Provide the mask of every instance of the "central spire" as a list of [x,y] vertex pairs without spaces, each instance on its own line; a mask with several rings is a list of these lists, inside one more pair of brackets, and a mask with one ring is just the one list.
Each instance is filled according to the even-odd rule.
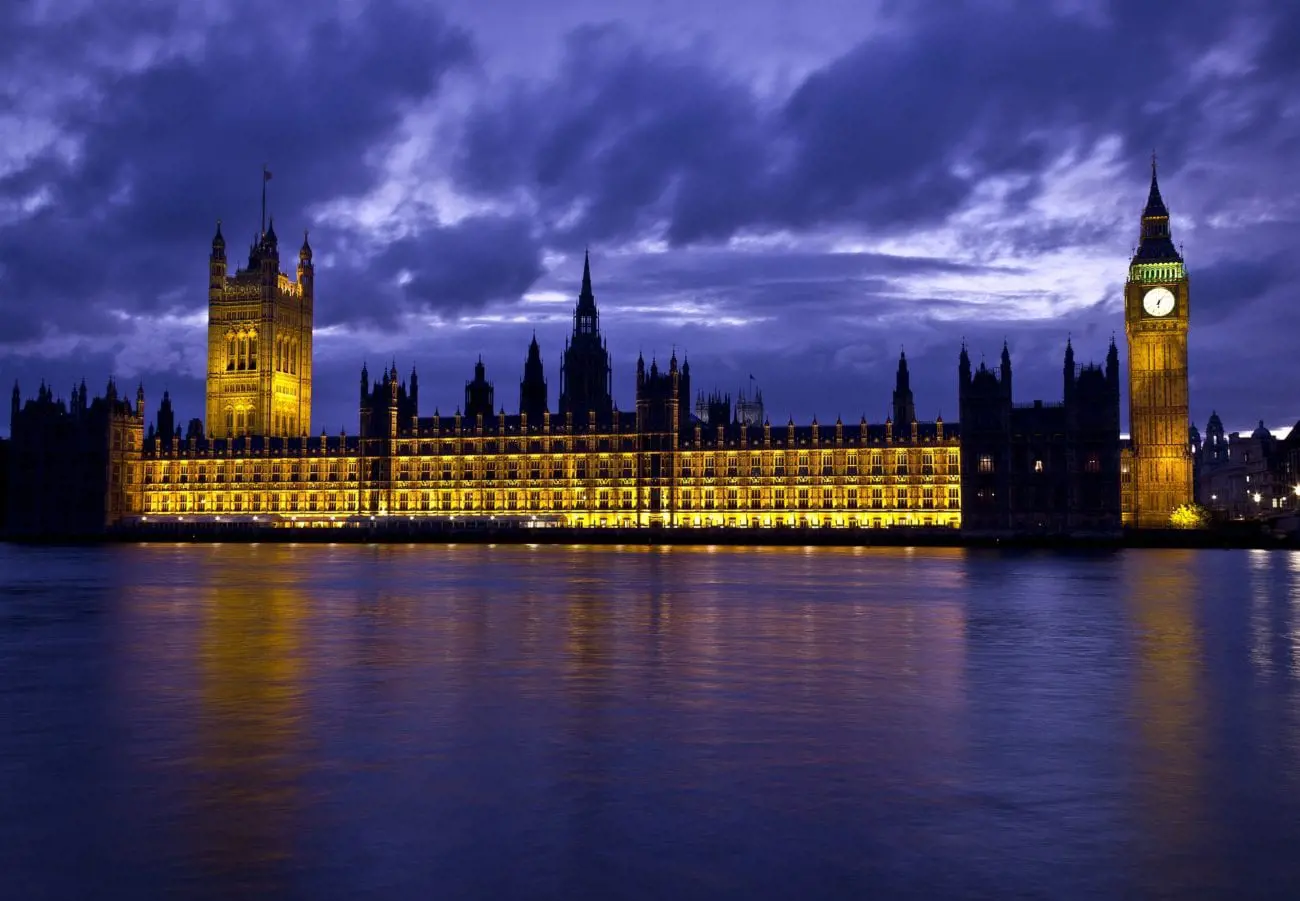
[[594,294],[592,288],[589,257],[589,250],[584,252],[584,268],[580,293],[578,301],[579,309],[584,311],[588,307],[594,309],[595,304],[594,299]]

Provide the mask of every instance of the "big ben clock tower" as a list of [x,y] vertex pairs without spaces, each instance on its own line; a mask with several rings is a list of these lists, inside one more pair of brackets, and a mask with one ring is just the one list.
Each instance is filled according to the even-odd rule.
[[1169,215],[1159,190],[1153,156],[1150,192],[1141,220],[1140,242],[1130,265],[1125,291],[1125,319],[1129,374],[1130,431],[1132,450],[1134,523],[1139,528],[1165,528],[1170,526],[1170,515],[1178,506],[1193,502],[1192,462],[1188,445],[1189,423],[1187,341],[1189,321],[1189,283],[1184,263],[1170,236]]

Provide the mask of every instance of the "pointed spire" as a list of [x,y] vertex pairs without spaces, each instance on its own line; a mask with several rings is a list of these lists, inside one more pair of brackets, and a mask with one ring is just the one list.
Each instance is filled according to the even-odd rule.
[[1159,189],[1157,173],[1157,158],[1153,150],[1151,161],[1151,179],[1148,198],[1143,215],[1143,219],[1163,217],[1167,218],[1169,214],[1162,197]]
[[593,317],[589,324],[589,328],[584,330],[596,331],[594,317],[596,310],[591,278],[589,255],[589,251],[584,253],[584,267],[582,279],[582,283],[577,306],[577,315],[584,317]]

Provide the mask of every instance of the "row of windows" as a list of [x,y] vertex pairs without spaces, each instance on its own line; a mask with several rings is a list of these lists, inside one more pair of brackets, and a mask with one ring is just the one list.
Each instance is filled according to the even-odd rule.
[[[258,368],[258,335],[254,332],[231,334],[227,335],[227,371],[255,370]],[[295,340],[282,337],[276,339],[273,349],[273,371],[294,375],[298,374],[299,343]]]
[[[251,436],[256,428],[255,413],[251,407],[226,407],[225,415],[226,435],[231,436]],[[274,415],[274,435],[294,435],[297,427],[297,416],[279,413]],[[165,467],[160,474],[161,479],[166,480],[167,474]]]
[[[636,509],[636,492],[629,489],[602,489],[590,492],[567,492],[559,490],[507,491],[404,491],[396,493],[397,508],[446,511],[555,511],[589,509]],[[697,497],[688,491],[682,492],[676,503],[681,510],[747,509],[751,510],[812,509],[959,509],[959,496],[956,488],[946,492],[938,490],[914,494],[882,495],[879,491],[860,499],[855,491],[841,499],[828,492],[817,493],[776,491],[770,498],[757,492],[719,494],[709,491]],[[196,492],[154,492],[145,496],[145,512],[197,512],[260,511],[275,512],[305,510],[336,511],[356,510],[358,492]]]
[[[393,469],[393,481],[403,482],[527,480],[536,482],[596,479],[606,481],[617,479],[632,480],[636,474],[632,460],[623,461],[558,459],[547,461],[497,461],[470,458],[436,463],[426,460],[421,463],[399,462]],[[329,481],[356,480],[358,469],[356,458],[328,461],[272,463],[268,466],[242,462],[232,464],[166,463],[149,465],[146,470],[149,482],[228,481]],[[227,428],[237,435],[252,425],[253,414],[240,409],[227,412]],[[367,478],[373,481],[385,479],[380,458],[367,459]],[[688,468],[682,467],[679,482],[699,483],[718,477],[706,469],[699,480],[692,476]],[[745,476],[760,481],[765,477],[786,478],[787,472],[779,466]],[[292,429],[293,417],[277,417],[277,423]],[[939,473],[938,481],[954,481],[958,475]],[[924,470],[916,475],[932,475]]]

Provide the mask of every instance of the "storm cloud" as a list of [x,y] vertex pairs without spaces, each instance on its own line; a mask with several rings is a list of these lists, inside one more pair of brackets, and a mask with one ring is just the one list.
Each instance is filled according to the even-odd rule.
[[773,4],[624,4],[615,10],[582,2],[549,4],[545,17],[520,0],[462,8],[412,0],[263,7],[244,2],[94,4],[23,0],[0,12],[0,379],[101,382],[109,373],[143,381],[153,398],[169,387],[187,416],[201,412],[205,257],[218,218],[235,252],[257,232],[261,165],[271,166],[270,209],[286,249],[309,228],[318,266],[317,424],[352,423],[356,372],[365,358],[419,365],[426,403],[452,410],[480,352],[509,407],[530,333],[539,335],[554,392],[584,247],[589,247],[621,405],[631,406],[634,356],[688,352],[698,387],[762,384],[773,416],[883,416],[900,347],[907,347],[920,412],[956,414],[956,355],[963,338],[991,358],[1009,341],[1024,399],[1057,397],[1066,334],[1083,359],[1102,357],[1113,333],[1123,349],[1121,290],[1155,147],[1163,186],[1192,273],[1192,419],[1217,408],[1231,426],[1297,420],[1294,290],[1300,205],[1290,167],[1300,143],[1300,11],[1274,3],[1146,2],[809,3],[790,24]]

